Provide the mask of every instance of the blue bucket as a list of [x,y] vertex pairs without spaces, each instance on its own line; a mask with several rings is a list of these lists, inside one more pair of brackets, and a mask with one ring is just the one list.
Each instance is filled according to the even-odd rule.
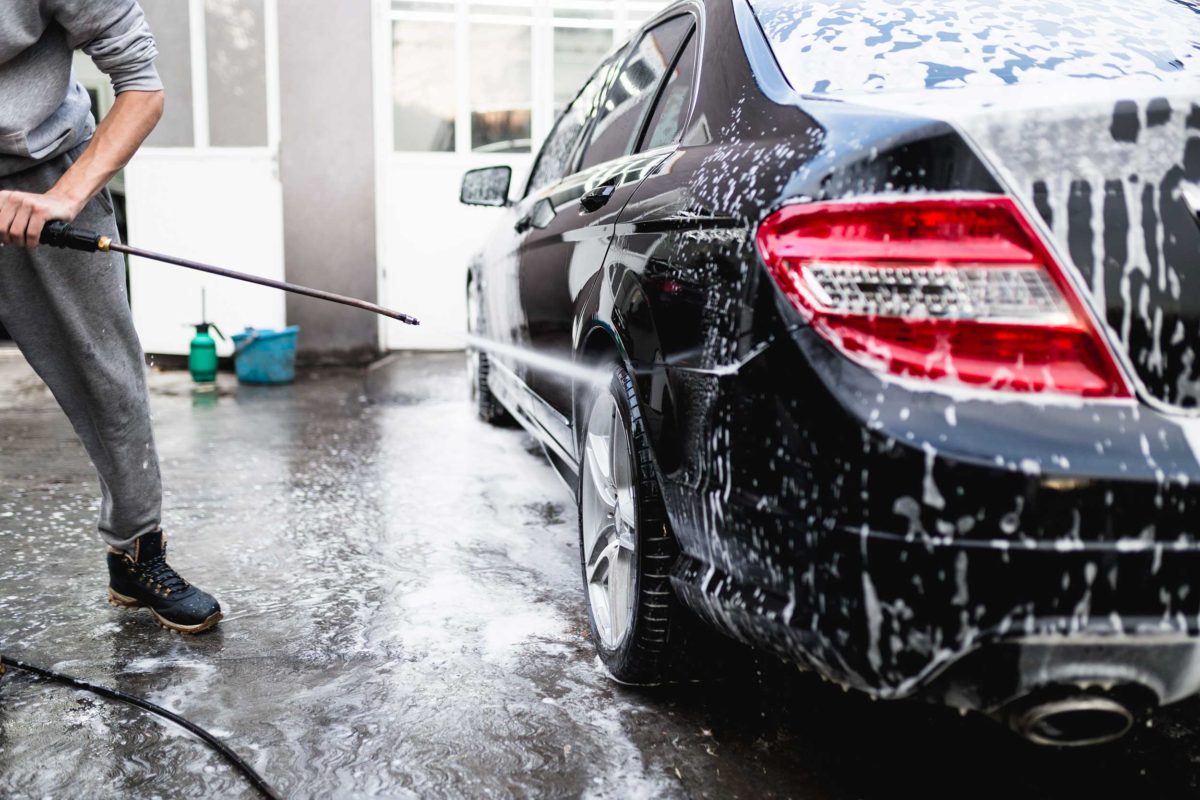
[[280,331],[264,329],[247,328],[241,333],[233,334],[235,369],[239,382],[249,384],[285,384],[293,382],[295,373],[295,356],[299,326],[290,326]]

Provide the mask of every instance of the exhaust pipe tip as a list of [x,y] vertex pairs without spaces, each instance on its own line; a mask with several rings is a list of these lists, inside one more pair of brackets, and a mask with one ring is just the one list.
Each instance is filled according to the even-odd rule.
[[1048,700],[1027,705],[1011,717],[1010,724],[1013,730],[1034,744],[1058,747],[1082,747],[1110,743],[1123,737],[1133,726],[1137,716],[1128,706],[1109,696],[1089,694],[1075,694],[1052,700]]
[[1072,683],[1042,685],[1017,697],[992,715],[1033,744],[1055,747],[1080,747],[1107,744],[1125,736],[1139,720],[1143,719],[1159,704],[1158,695],[1147,686],[1136,683],[1125,683],[1101,688],[1091,682],[1080,685]]

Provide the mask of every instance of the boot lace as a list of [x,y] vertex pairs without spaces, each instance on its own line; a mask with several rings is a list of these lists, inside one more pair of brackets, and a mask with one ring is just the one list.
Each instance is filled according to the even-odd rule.
[[169,592],[181,591],[187,588],[189,584],[167,563],[165,553],[148,560],[142,567],[143,575],[153,582],[161,586]]

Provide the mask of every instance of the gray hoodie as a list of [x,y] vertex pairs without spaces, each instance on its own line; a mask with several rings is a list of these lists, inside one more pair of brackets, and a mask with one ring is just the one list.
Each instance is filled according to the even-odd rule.
[[87,140],[94,131],[89,95],[75,78],[72,68],[72,52],[81,48],[111,80],[116,93],[131,90],[151,91],[163,88],[153,62],[158,52],[137,0],[0,0],[0,176],[9,175],[59,155]]

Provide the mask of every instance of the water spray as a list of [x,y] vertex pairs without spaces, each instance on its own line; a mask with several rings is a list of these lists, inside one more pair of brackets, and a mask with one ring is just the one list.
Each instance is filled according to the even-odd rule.
[[556,374],[593,387],[607,385],[612,376],[610,371],[580,363],[573,360],[553,356],[514,344],[505,343],[469,333],[465,334],[459,333],[464,342],[471,347],[496,355],[506,357],[533,367]]

